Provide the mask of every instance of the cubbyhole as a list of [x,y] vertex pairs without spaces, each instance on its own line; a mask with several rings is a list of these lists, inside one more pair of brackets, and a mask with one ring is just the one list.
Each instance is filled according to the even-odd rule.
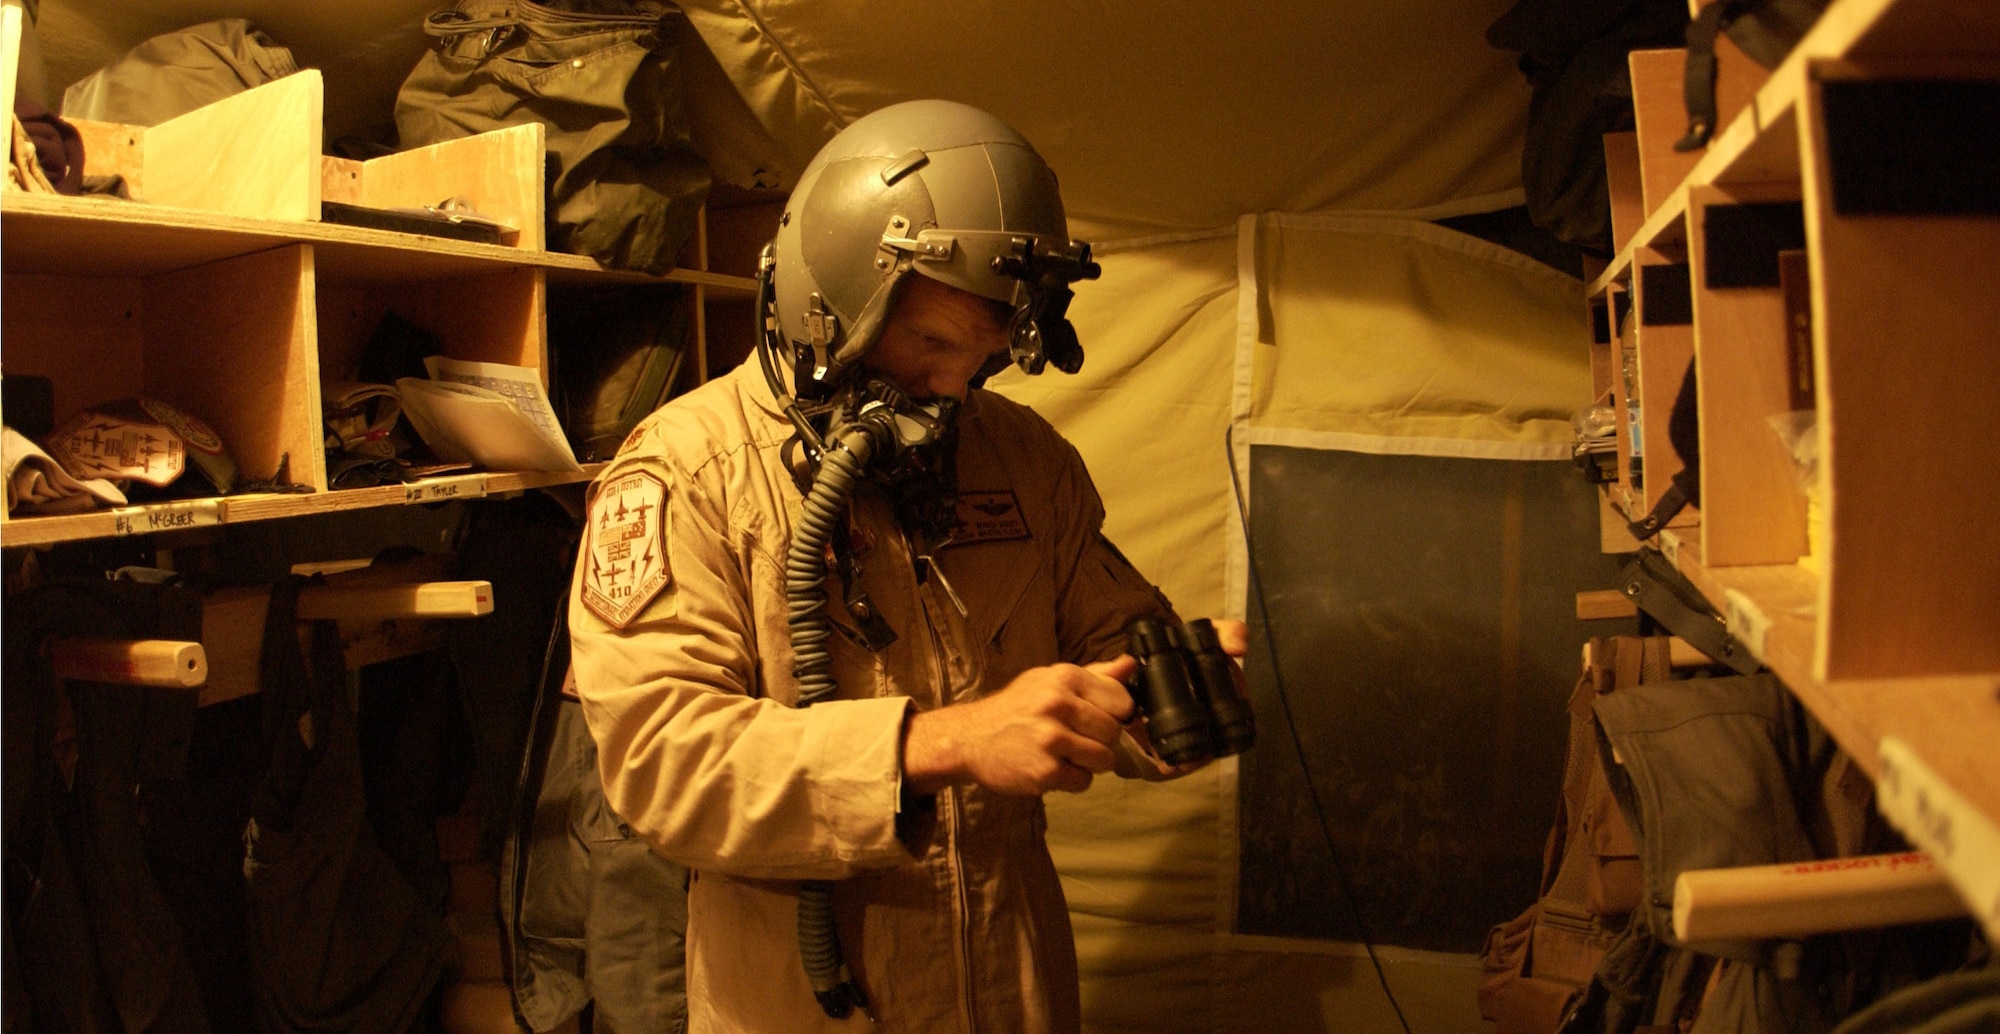
[[1803,261],[1804,223],[1795,185],[1761,187],[1696,187],[1690,192],[1691,262],[1701,440],[1702,557],[1710,567],[1792,563],[1808,552],[1807,499],[1789,436],[1811,426],[1810,355],[1796,351],[1794,330],[1810,330],[1806,285],[1795,274],[1789,305],[1783,271],[1788,253]]
[[1618,452],[1617,477],[1611,493],[1617,508],[1629,516],[1636,505],[1638,489],[1641,483],[1634,461],[1636,436],[1632,419],[1638,385],[1637,346],[1629,287],[1622,281],[1613,281],[1607,288],[1605,297],[1610,319],[1610,341],[1606,356],[1616,423]]
[[442,354],[465,360],[500,363],[544,370],[546,347],[545,328],[546,288],[542,270],[516,267],[488,274],[420,282],[321,282],[319,287],[320,361],[325,378],[354,380],[372,335],[390,311],[437,336]]
[[50,274],[7,274],[4,285],[6,304],[1,314],[8,374],[47,376],[54,385],[54,416],[58,423],[92,406],[123,398],[143,397],[159,399],[208,424],[222,440],[244,479],[269,479],[285,467],[286,481],[318,488],[313,466],[319,452],[319,407],[313,350],[311,253],[305,246],[289,246],[146,277],[106,278]]
[[388,271],[374,267],[344,271],[346,275],[322,278],[317,295],[318,364],[324,383],[340,381],[393,383],[394,375],[425,377],[421,362],[424,354],[442,354],[455,359],[503,364],[536,370],[547,389],[546,284],[542,269],[514,268],[489,273],[428,280],[381,279]]
[[[1637,339],[1633,441],[1642,459],[1642,477],[1631,500],[1634,518],[1652,511],[1683,467],[1667,432],[1673,403],[1695,353],[1688,265],[1655,252],[1635,266],[1633,332]],[[1685,527],[1699,522],[1696,507],[1688,506],[1671,520],[1667,527]]]

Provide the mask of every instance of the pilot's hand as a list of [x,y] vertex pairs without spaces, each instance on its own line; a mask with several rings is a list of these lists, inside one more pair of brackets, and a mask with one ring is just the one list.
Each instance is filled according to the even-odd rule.
[[1123,681],[1137,668],[1132,657],[1086,665],[1057,664],[1025,671],[998,692],[979,699],[914,714],[909,721],[904,741],[903,768],[908,787],[927,794],[949,784],[972,783],[1003,794],[1035,795],[1054,790],[1081,792],[1091,784],[1094,774],[1112,769],[1115,759],[1113,748],[1123,724],[1133,716],[1134,706]]

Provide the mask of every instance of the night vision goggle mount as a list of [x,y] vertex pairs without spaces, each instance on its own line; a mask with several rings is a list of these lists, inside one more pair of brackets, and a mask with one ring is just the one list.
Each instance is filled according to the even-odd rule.
[[1065,312],[1074,295],[1069,285],[1078,280],[1098,278],[1102,267],[1091,259],[1090,244],[1074,240],[1059,248],[1039,248],[1037,238],[1020,236],[1012,237],[1010,252],[991,259],[991,268],[996,274],[1017,279],[1021,284],[1010,333],[1009,360],[1028,374],[1040,374],[1045,362],[1068,374],[1077,373],[1083,361],[1083,350]]

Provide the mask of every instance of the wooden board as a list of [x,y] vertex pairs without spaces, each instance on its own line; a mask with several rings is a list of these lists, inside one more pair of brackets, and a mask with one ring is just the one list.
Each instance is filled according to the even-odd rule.
[[1632,51],[1628,56],[1640,167],[1643,210],[1649,216],[1658,211],[1703,155],[1700,151],[1676,152],[1672,145],[1684,135],[1688,125],[1683,90],[1686,51],[1682,48]]
[[13,112],[17,81],[19,73],[21,48],[26,16],[22,0],[0,0],[0,105],[8,112]]
[[726,297],[750,298],[755,282],[738,276],[676,268],[659,277],[632,271],[607,271],[588,257],[511,248],[317,222],[279,221],[208,212],[60,196],[9,193],[0,209],[0,264],[12,272],[55,273],[82,276],[147,276],[293,243],[314,244],[318,280],[345,285],[389,285],[485,274],[522,266],[545,270],[561,282],[593,285],[673,282],[701,284]]
[[91,405],[139,395],[144,390],[139,281],[127,278],[95,279],[10,273],[4,276],[4,304],[0,304],[0,340],[4,340],[5,369],[9,374],[50,376],[54,387],[54,418],[58,423]]
[[389,506],[422,504],[485,497],[537,488],[573,491],[580,506],[580,486],[594,477],[604,464],[586,464],[582,472],[513,472],[458,475],[427,479],[415,483],[302,494],[257,494],[57,516],[13,518],[0,531],[0,542],[7,546],[37,546],[152,532],[145,515],[202,509],[208,522],[233,524],[304,517]]
[[2000,552],[1984,539],[1984,530],[2000,524],[2000,492],[1985,447],[2000,436],[2000,349],[1993,346],[1993,329],[2000,321],[2000,219],[1898,215],[1840,216],[1833,211],[1818,88],[1808,90],[1802,111],[1809,134],[1804,185],[1809,241],[1817,271],[1811,297],[1828,528],[1815,676],[1828,679],[2000,672]]
[[1636,431],[1630,420],[1630,399],[1623,355],[1634,329],[1630,326],[1621,327],[1617,314],[1621,297],[1629,301],[1630,291],[1624,283],[1613,283],[1605,296],[1612,320],[1611,361],[1612,365],[1613,403],[1616,420],[1617,464],[1614,502],[1620,503],[1634,491],[1631,475],[1630,463]]
[[335,202],[347,204],[362,204],[362,175],[363,163],[358,160],[322,155],[321,164],[321,202]]
[[145,128],[118,123],[79,119],[64,119],[77,129],[84,148],[84,175],[88,177],[121,177],[133,199],[144,199],[144,150]]
[[270,479],[288,455],[291,482],[326,489],[314,314],[311,248],[296,245],[147,279],[143,287],[146,392],[182,407],[214,427],[235,459],[242,478]]
[[544,246],[544,127],[539,123],[529,123],[368,160],[361,169],[359,204],[376,208],[423,207],[454,197],[462,199],[482,216],[510,224],[519,232],[512,247],[539,252]]
[[1623,250],[1630,244],[1647,213],[1643,192],[1638,137],[1636,132],[1605,133],[1604,139],[1607,185],[1610,202],[1613,251]]
[[[1636,429],[1644,459],[1642,490],[1637,498],[1640,514],[1650,512],[1684,465],[1675,452],[1668,435],[1669,416],[1689,363],[1694,357],[1693,325],[1642,325],[1635,314],[1634,328],[1639,337],[1640,427]],[[1670,527],[1686,526],[1697,522],[1696,509],[1689,506],[1668,523]],[[1634,294],[1635,313],[1645,307],[1643,275]]]
[[546,338],[546,283],[541,269],[524,268],[379,293],[389,307],[436,333],[444,343],[445,353],[455,358],[523,366],[543,371],[544,387],[547,383]]
[[254,88],[149,128],[145,136],[144,178],[147,203],[268,219],[305,221],[318,217],[321,184],[322,84],[318,70],[306,70]]

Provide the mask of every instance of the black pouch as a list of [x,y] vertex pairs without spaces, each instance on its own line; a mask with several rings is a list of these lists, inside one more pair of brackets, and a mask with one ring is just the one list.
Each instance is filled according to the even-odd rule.
[[662,273],[671,268],[690,236],[713,179],[709,167],[688,141],[689,118],[677,42],[687,23],[679,9],[649,0],[565,4],[515,0],[465,0],[427,16],[424,29],[436,42],[403,83],[395,104],[395,120],[402,147],[411,148],[533,122],[546,126],[550,248],[595,257],[608,266]]

